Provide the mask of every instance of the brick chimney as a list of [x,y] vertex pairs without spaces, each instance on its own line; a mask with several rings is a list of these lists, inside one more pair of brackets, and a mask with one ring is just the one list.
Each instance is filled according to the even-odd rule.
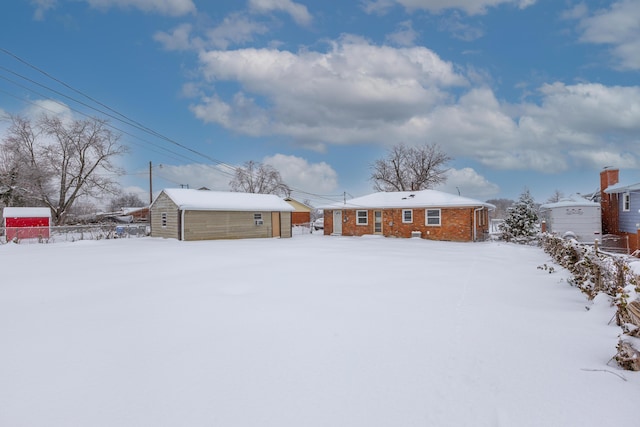
[[601,209],[602,223],[602,234],[614,234],[618,233],[618,221],[619,215],[618,194],[608,194],[604,192],[605,189],[619,182],[619,170],[605,168],[600,174]]

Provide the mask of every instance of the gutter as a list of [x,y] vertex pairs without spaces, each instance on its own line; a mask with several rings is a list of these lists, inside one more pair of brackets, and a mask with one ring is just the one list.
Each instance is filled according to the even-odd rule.
[[477,241],[477,228],[476,224],[477,214],[478,212],[484,209],[484,207],[479,207],[474,209],[473,222],[473,240],[474,242]]

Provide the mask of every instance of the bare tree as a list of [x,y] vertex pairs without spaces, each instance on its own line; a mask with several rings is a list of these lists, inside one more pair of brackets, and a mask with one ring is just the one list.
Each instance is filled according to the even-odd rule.
[[564,198],[564,195],[560,190],[556,189],[552,195],[548,198],[547,203],[555,203],[560,201],[560,200]]
[[270,194],[274,194],[287,196],[291,193],[291,189],[284,183],[279,172],[273,166],[261,163],[257,163],[253,161],[247,161],[243,166],[236,169],[234,178],[229,182],[232,191],[239,192]]
[[511,199],[499,198],[501,199],[490,199],[485,202],[492,204],[497,208],[493,212],[492,216],[497,219],[505,219],[508,213],[508,209],[513,205],[514,205],[515,201]]
[[129,208],[144,207],[148,205],[148,204],[141,200],[137,194],[133,193],[128,193],[126,194],[122,194],[112,199],[109,204],[108,210],[111,212],[117,211],[123,208]]
[[445,154],[437,144],[428,144],[418,147],[408,147],[403,144],[398,144],[390,149],[386,158],[377,160],[372,166],[373,172],[370,179],[374,182],[374,189],[378,191],[414,191],[432,188],[436,185],[446,181],[445,173],[449,169],[443,168],[452,158]]
[[117,184],[113,177],[123,173],[113,162],[115,157],[126,152],[126,148],[118,143],[119,137],[108,128],[106,121],[97,118],[64,122],[58,117],[44,115],[34,123],[26,118],[15,116],[11,118],[11,125],[1,147],[4,155],[21,165],[15,181],[22,184],[18,186],[21,196],[31,203],[51,208],[55,225],[63,224],[67,214],[78,198],[103,196],[105,192],[116,192]]

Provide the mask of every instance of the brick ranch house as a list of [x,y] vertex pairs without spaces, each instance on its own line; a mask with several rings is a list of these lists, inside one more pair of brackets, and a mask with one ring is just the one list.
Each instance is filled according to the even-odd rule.
[[358,236],[374,234],[390,237],[419,237],[432,240],[461,241],[477,241],[485,239],[489,231],[489,211],[496,208],[491,204],[434,190],[420,190],[422,191],[380,192],[342,202],[321,207],[324,211],[324,235]]

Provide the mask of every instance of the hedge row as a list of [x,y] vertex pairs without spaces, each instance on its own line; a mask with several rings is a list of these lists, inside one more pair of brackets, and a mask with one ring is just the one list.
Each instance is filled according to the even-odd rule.
[[578,287],[590,300],[600,293],[605,293],[610,296],[617,308],[616,315],[616,322],[622,329],[621,337],[617,346],[617,353],[614,358],[622,368],[636,371],[640,370],[640,320],[636,314],[640,305],[640,280],[632,270],[626,257],[602,252],[595,247],[581,244],[574,240],[563,239],[547,233],[539,235],[539,241],[545,252],[552,256],[555,262],[573,274],[569,284]]

